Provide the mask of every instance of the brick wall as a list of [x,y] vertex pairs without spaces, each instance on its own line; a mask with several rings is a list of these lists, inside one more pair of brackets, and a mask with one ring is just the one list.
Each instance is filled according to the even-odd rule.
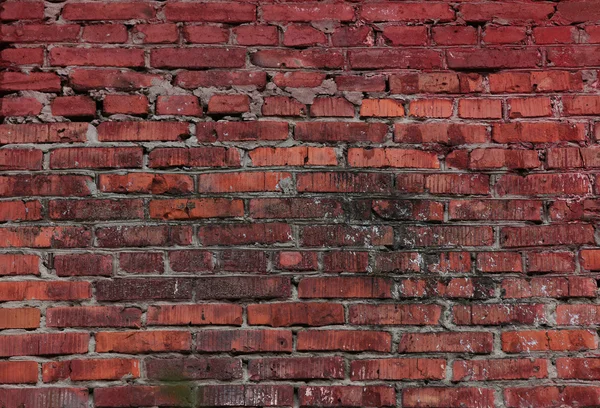
[[597,286],[600,152],[599,95],[600,3],[595,1],[319,1],[113,1],[7,0],[1,3],[0,145],[0,407],[9,408],[272,406],[367,407],[600,407]]

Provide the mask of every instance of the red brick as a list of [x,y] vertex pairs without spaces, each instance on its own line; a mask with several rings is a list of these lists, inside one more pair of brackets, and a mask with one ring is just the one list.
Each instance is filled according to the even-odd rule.
[[203,25],[199,26],[191,25],[193,26],[184,26],[183,31],[184,39],[189,43],[212,44],[227,43],[229,39],[229,30],[216,26]]
[[37,255],[19,254],[0,254],[0,276],[17,275],[39,275],[39,264],[40,260]]
[[56,92],[61,90],[60,78],[54,73],[37,72],[29,73],[7,72],[2,72],[0,75],[0,91],[24,91],[28,90],[43,91]]
[[453,108],[452,100],[444,99],[426,99],[422,100],[414,100],[410,102],[409,115],[421,118],[447,118],[452,116]]
[[313,247],[333,245],[338,246],[367,246],[392,245],[393,237],[393,231],[390,227],[356,226],[350,226],[334,225],[332,226],[308,226],[302,228],[302,242],[304,246]]
[[0,336],[0,356],[4,357],[23,356],[45,356],[88,353],[89,333],[73,332],[65,332],[63,333],[45,333],[23,334],[4,335]]
[[388,41],[388,43],[393,46],[422,46],[427,45],[428,40],[427,27],[425,26],[400,26],[390,25],[384,27],[382,36]]
[[433,27],[432,32],[432,38],[437,45],[473,45],[477,44],[477,39],[478,37],[476,28],[471,26],[441,26],[439,27]]
[[210,272],[214,267],[211,253],[204,250],[178,250],[176,251],[170,251],[168,256],[171,269],[176,272]]
[[460,90],[460,83],[458,75],[454,73],[411,73],[407,74],[391,74],[389,80],[391,93],[407,94],[428,93],[458,93]]
[[477,254],[477,269],[482,272],[494,273],[511,272],[522,273],[522,259],[520,254],[515,252],[486,252]]
[[598,63],[597,53],[600,48],[597,46],[557,46],[553,47],[548,47],[547,54],[546,54],[548,63],[555,67],[581,67],[595,65]]
[[357,325],[439,325],[442,309],[436,305],[371,305],[362,304],[360,305],[352,305],[349,309],[349,323]]
[[504,24],[511,23],[516,24],[531,21],[535,21],[544,20],[554,13],[554,6],[548,2],[541,2],[537,4],[529,4],[527,3],[515,5],[507,2],[500,2],[496,3],[474,4],[462,4],[460,8],[460,13],[466,21],[477,22],[481,22],[492,21],[496,19],[506,22]]
[[5,388],[0,390],[0,398],[7,407],[30,406],[34,406],[42,408],[50,408],[57,405],[67,406],[71,408],[85,408],[88,404],[88,390],[85,388],[36,387],[34,388]]
[[165,359],[153,358],[145,360],[147,374],[148,378],[155,380],[173,381],[176,380],[196,380],[211,379],[226,380],[241,379],[242,375],[242,361],[237,359],[229,358],[186,358],[171,358]]
[[42,166],[43,154],[42,150],[32,149],[0,149],[0,170],[41,170]]
[[197,283],[196,290],[196,297],[199,299],[241,299],[250,298],[254,299],[289,298],[291,294],[291,286],[289,277],[249,277],[239,276],[237,277],[216,277],[204,278]]
[[589,278],[579,277],[551,277],[549,278],[533,278],[529,280],[521,279],[505,279],[502,283],[502,298],[519,298],[517,299],[536,297],[563,298],[578,297],[596,297],[597,285],[595,280]]
[[44,363],[42,367],[43,382],[52,382],[69,379],[73,381],[120,380],[125,377],[130,378],[139,378],[140,374],[140,364],[138,360],[128,359],[74,359],[65,361]]
[[344,117],[354,117],[354,104],[343,98],[337,98],[319,97],[314,100],[310,110],[311,116],[319,117],[321,116]]
[[385,272],[419,272],[420,270],[422,260],[419,254],[412,252],[390,252],[388,253],[380,253],[375,255],[375,267],[378,271]]
[[134,354],[140,353],[159,352],[190,351],[191,345],[191,336],[189,332],[177,331],[153,331],[135,332],[99,332],[95,334],[96,342],[96,352],[100,353],[111,352]]
[[236,325],[238,326],[242,324],[242,307],[237,305],[227,304],[193,304],[191,305],[170,305],[152,306],[148,309],[147,318],[148,325]]
[[307,111],[306,105],[303,104],[292,98],[280,96],[273,96],[271,97],[265,97],[262,109],[262,114],[265,116],[305,116]]
[[154,168],[191,167],[240,167],[240,155],[238,150],[234,148],[227,148],[211,146],[209,147],[171,148],[156,148],[151,151],[148,156],[149,161],[148,166]]
[[117,114],[140,115],[148,114],[149,108],[149,103],[147,97],[143,95],[109,95],[111,94],[105,96],[103,103],[103,110],[107,115]]
[[324,20],[345,21],[350,21],[354,19],[354,10],[352,6],[347,4],[300,3],[290,7],[286,5],[266,5],[262,7],[263,15],[263,20],[270,22],[274,21],[295,22],[308,22]]
[[434,220],[441,221],[443,218],[443,204],[431,201],[425,201],[416,200],[412,201],[406,200],[374,200],[371,205],[372,211],[380,217],[389,220],[407,220],[412,219],[433,221]]
[[233,28],[232,30],[239,45],[277,45],[279,42],[278,28],[274,26],[250,25],[246,25]]
[[299,192],[337,192],[341,193],[376,192],[382,193],[390,191],[392,182],[389,174],[373,173],[326,172],[315,172],[309,173],[297,174],[297,188]]
[[457,333],[442,332],[438,333],[411,333],[403,334],[400,341],[398,351],[401,353],[419,353],[446,352],[455,353],[460,352],[476,354],[488,354],[492,352],[493,344],[493,334],[488,332],[465,332]]
[[243,201],[220,198],[207,198],[203,199],[152,200],[149,203],[150,218],[166,219],[168,220],[189,219],[216,218],[239,217],[244,215]]
[[0,99],[0,117],[21,116],[32,116],[40,114],[43,106],[36,98],[28,97],[6,97]]
[[446,360],[440,359],[394,358],[396,359],[365,359],[352,361],[350,367],[350,376],[353,381],[370,380],[441,380],[445,378],[446,364]]
[[227,271],[258,272],[266,272],[267,266],[267,253],[263,251],[249,250],[226,250],[221,252],[221,258],[218,266],[220,270]]
[[487,26],[482,34],[482,40],[487,44],[524,44],[527,37],[526,27],[514,26]]
[[249,22],[256,20],[256,6],[251,4],[227,2],[218,4],[212,3],[196,3],[180,2],[176,1],[167,4],[165,8],[165,14],[168,21],[189,21],[212,22],[234,23]]
[[502,104],[501,100],[495,99],[460,99],[458,107],[458,114],[460,118],[483,119],[502,119]]
[[301,25],[296,24],[292,25],[288,25],[285,30],[284,34],[283,45],[287,47],[305,47],[309,46],[322,45],[327,43],[327,36],[321,31],[307,25]]
[[449,68],[456,70],[468,69],[469,70],[493,70],[513,68],[534,68],[541,64],[541,55],[537,49],[531,48],[478,49],[474,48],[470,49],[459,48],[449,50],[447,55]]
[[503,176],[497,181],[495,186],[497,193],[501,196],[513,195],[522,196],[555,195],[575,195],[579,194],[584,195],[588,193],[591,189],[590,181],[585,175],[577,174],[532,174],[524,177],[516,175],[507,175]]
[[596,349],[598,345],[595,333],[584,330],[550,330],[546,331],[542,330],[514,331],[503,332],[501,337],[502,345],[502,350],[508,353],[516,353],[536,351],[580,351],[592,349]]
[[544,305],[540,304],[534,305],[517,304],[513,305],[500,305],[489,304],[485,305],[454,306],[452,310],[455,324],[460,325],[500,325],[511,324],[532,325],[546,322],[545,315]]
[[361,17],[368,21],[374,22],[385,21],[417,21],[421,22],[435,20],[439,22],[447,22],[453,20],[455,17],[454,11],[446,3],[436,3],[434,2],[426,6],[418,3],[402,4],[391,4],[381,3],[369,4],[362,7],[361,12]]
[[557,358],[556,363],[557,373],[559,378],[567,379],[598,380],[600,377],[600,360],[596,358],[566,358]]
[[125,252],[119,254],[119,265],[121,270],[130,273],[148,273],[153,274],[157,273],[159,274],[164,272],[164,262],[162,253],[158,252],[136,253],[138,252]]
[[344,376],[344,365],[342,357],[293,357],[291,358],[259,358],[250,360],[248,364],[248,370],[251,381],[272,380],[297,380],[320,379],[342,379]]
[[541,246],[565,245],[568,241],[569,245],[594,243],[594,232],[591,225],[549,225],[547,226],[531,226],[527,228],[517,227],[503,227],[500,233],[500,239],[503,247]]
[[136,24],[133,31],[133,38],[134,42],[138,42],[146,44],[151,43],[174,43],[178,41],[179,37],[178,29],[176,24],[165,23],[161,24]]
[[189,138],[189,124],[182,122],[103,122],[97,127],[99,141],[107,142],[112,141],[116,142],[131,141],[178,141]]
[[17,248],[21,247],[42,248],[82,248],[90,246],[92,237],[91,231],[88,227],[66,226],[24,226],[20,227],[6,227],[0,228],[0,247],[5,248]]
[[0,20],[8,21],[13,20],[40,20],[44,18],[44,3],[40,1],[6,1],[3,5],[0,11]]
[[529,273],[561,272],[568,273],[575,271],[575,263],[573,254],[568,252],[531,252],[527,254],[527,268]]
[[298,332],[297,338],[297,351],[338,351],[355,352],[364,351],[387,352],[391,352],[391,334],[387,332],[375,331],[351,330],[340,330],[336,331],[330,330],[306,330]]
[[454,278],[448,279],[407,279],[401,280],[398,289],[401,298],[428,298],[433,297],[467,299],[486,299],[494,295],[494,286],[491,280],[485,279]]
[[[403,406],[408,408],[428,406],[432,407],[441,406],[452,408],[490,408],[494,406],[494,390],[490,388],[482,388],[460,387],[459,388],[427,387],[414,387],[404,389],[402,395]],[[427,405],[423,405],[422,401],[426,401]]]
[[0,283],[1,294],[0,299],[3,301],[43,300],[76,300],[89,299],[91,296],[91,285],[87,282],[81,281],[77,282],[57,281],[5,281]]
[[404,116],[404,108],[402,102],[394,99],[363,99],[360,111],[360,116],[365,117],[397,117]]
[[97,246],[110,248],[127,247],[163,246],[180,245],[189,245],[192,239],[191,236],[192,231],[190,227],[182,226],[154,225],[137,225],[135,226],[104,227],[96,229]]
[[70,143],[85,142],[87,132],[89,127],[87,123],[53,123],[51,124],[22,124],[18,125],[8,124],[0,125],[0,144],[6,144],[35,143]]
[[286,122],[264,121],[253,121],[251,122],[218,122],[214,123],[197,124],[197,138],[201,141],[245,141],[268,140],[284,140],[288,138],[288,125]]
[[593,96],[563,96],[563,108],[564,114],[568,116],[589,115],[596,115],[600,113],[600,98]]
[[[244,49],[235,47],[221,48],[205,48],[195,47],[193,48],[163,48],[153,49],[150,54],[150,65],[155,68],[229,68],[244,67],[246,54]],[[205,15],[207,10],[203,10],[199,15]],[[197,5],[205,6],[205,3]]]
[[156,104],[156,113],[159,115],[174,115],[197,116],[202,116],[202,108],[199,103],[197,97],[193,96],[175,95],[171,96],[158,96]]
[[344,63],[344,59],[343,55],[340,51],[332,49],[323,49],[314,48],[305,50],[281,49],[270,49],[260,50],[251,54],[250,59],[254,65],[265,68],[286,68],[290,69],[309,68],[341,68]]
[[292,332],[288,330],[251,330],[247,329],[229,330],[218,330],[207,330],[196,333],[196,350],[200,352],[223,352],[246,353],[277,352],[292,352]]
[[[35,308],[5,308],[0,311],[0,329],[16,329],[20,328],[25,329],[34,329],[40,327],[40,318],[41,314],[39,309]],[[0,364],[0,383],[2,375],[1,372],[2,370]]]
[[[111,88],[122,91],[128,91],[148,87],[161,82],[162,78],[160,75],[150,74],[133,71],[110,69],[72,69],[69,74],[69,78],[70,82],[75,89],[80,90]],[[61,85],[58,85],[59,90]]]
[[300,72],[302,71],[295,72],[278,72],[273,78],[273,82],[279,87],[284,88],[288,87],[295,88],[302,88],[306,87],[308,88],[320,86],[327,76],[323,73],[315,72]]
[[54,255],[54,268],[58,276],[96,276],[111,276],[113,271],[113,260],[111,255],[105,254],[81,253],[79,254],[58,254]]
[[52,307],[47,309],[46,314],[46,325],[49,327],[57,327],[61,328],[68,327],[131,327],[140,328],[142,311],[133,307],[107,306],[71,306],[69,307]]
[[37,383],[38,373],[38,363],[33,361],[2,361],[0,364],[0,383],[5,384],[33,384]]
[[384,76],[380,75],[358,76],[360,75],[345,75],[341,76],[337,76],[335,80],[338,90],[343,91],[352,91],[373,92],[384,91],[386,87],[386,81]]
[[445,253],[440,253],[432,257],[427,260],[428,266],[428,271],[432,273],[437,273],[439,274],[455,272],[461,272],[463,273],[471,271],[471,261],[470,254],[466,252],[449,252]]
[[394,140],[397,142],[418,144],[419,143],[439,143],[453,145],[483,143],[487,140],[487,136],[485,127],[478,125],[434,123],[428,123],[426,124],[396,124],[394,127]]
[[324,326],[344,323],[344,307],[340,304],[312,303],[278,303],[247,305],[248,320],[248,324],[253,325],[265,325],[275,327],[300,326]]
[[262,89],[266,83],[266,73],[259,71],[248,72],[246,71],[221,71],[215,70],[213,71],[182,71],[178,73],[175,81],[175,85],[185,88],[193,89],[199,87],[211,87],[228,88],[232,86],[256,86]]
[[158,405],[162,406],[181,407],[189,406],[192,396],[192,391],[190,387],[183,385],[161,385],[155,386],[133,385],[128,386],[106,387],[96,388],[94,391],[94,402],[97,407],[117,407],[143,405],[144,406],[154,406]]
[[140,19],[144,20],[153,18],[156,15],[154,9],[150,3],[138,2],[114,2],[109,8],[102,4],[73,3],[65,5],[62,12],[63,19],[71,20],[123,20]]
[[93,25],[84,27],[82,37],[83,41],[91,43],[125,43],[128,39],[127,26],[120,24],[103,24],[99,25]]
[[556,321],[558,325],[573,326],[582,326],[595,325],[600,319],[599,311],[597,305],[589,304],[559,304],[556,309]]
[[316,252],[282,251],[277,254],[276,259],[278,269],[293,271],[309,271],[318,269],[318,256]]
[[442,56],[439,51],[431,49],[397,49],[374,48],[370,49],[359,49],[347,51],[351,69],[384,69],[388,68],[401,69],[422,69],[426,70],[435,69],[440,69],[442,66]]
[[368,267],[368,255],[366,252],[346,251],[328,251],[323,256],[323,270],[326,272],[336,273],[345,272],[366,272]]
[[542,205],[542,201],[526,200],[512,200],[451,200],[449,204],[449,218],[460,220],[520,220],[541,221]]
[[247,172],[243,173],[207,173],[203,174],[198,177],[198,191],[206,193],[245,192],[253,192],[278,191],[282,190],[282,183],[286,184],[286,180],[291,180],[291,174],[283,172]]
[[361,123],[339,122],[301,122],[296,125],[295,132],[295,139],[302,141],[313,142],[339,142],[343,141],[350,142],[367,142],[382,143],[387,131],[387,125],[382,123]]
[[319,218],[338,217],[343,214],[341,202],[330,199],[323,199],[319,201],[309,198],[297,198],[291,199],[267,198],[263,199],[257,198],[250,200],[249,212],[251,217],[260,219],[265,218]]
[[50,155],[50,169],[98,168],[142,168],[143,152],[142,148],[130,147],[108,148],[94,147],[96,148],[60,148],[52,151]]
[[211,225],[201,226],[198,231],[198,236],[204,245],[222,245],[225,243],[229,245],[256,244],[265,244],[284,243],[292,240],[292,234],[290,226],[286,224],[273,222],[275,223],[245,224],[233,224]]
[[[351,26],[347,27],[337,27],[331,36],[332,45],[338,47],[367,46],[373,44],[374,36],[372,29],[367,26],[362,26],[356,27]],[[340,88],[338,82],[338,90]]]
[[301,298],[391,298],[392,283],[389,279],[366,277],[333,277],[321,278],[316,277],[312,278],[305,278],[301,280],[298,286],[298,296]]
[[389,407],[396,405],[396,394],[393,386],[377,386],[373,385],[367,386],[348,386],[301,386],[298,392],[301,407],[314,407],[312,406],[327,407],[343,406],[346,407],[368,407],[372,406]]
[[192,192],[194,189],[192,176],[180,174],[166,174],[144,173],[129,173],[127,174],[104,174],[100,175],[98,185],[101,192],[128,193],[170,194],[179,194]]
[[50,64],[54,66],[91,66],[102,67],[106,66],[129,67],[144,67],[144,51],[139,49],[95,48],[77,48],[57,47],[51,49],[49,55]]
[[191,300],[194,288],[194,282],[188,278],[143,278],[139,279],[131,278],[120,278],[113,280],[105,280],[96,282],[95,286],[96,290],[95,296],[98,301],[138,300],[144,299],[149,300]]
[[436,154],[432,152],[427,152],[416,150],[385,148],[364,149],[360,148],[350,148],[348,151],[348,164],[353,167],[384,167],[407,168],[439,168],[439,162]]
[[453,381],[482,381],[505,380],[526,380],[547,378],[548,374],[548,365],[547,360],[541,359],[491,359],[489,360],[459,360],[454,362],[453,367]]

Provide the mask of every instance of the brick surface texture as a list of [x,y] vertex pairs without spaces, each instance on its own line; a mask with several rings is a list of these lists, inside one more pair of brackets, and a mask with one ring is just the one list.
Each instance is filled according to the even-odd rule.
[[182,407],[366,407],[531,408],[600,406],[600,373],[598,279],[600,268],[600,79],[600,0],[409,0],[276,0],[3,0],[0,11],[0,408]]

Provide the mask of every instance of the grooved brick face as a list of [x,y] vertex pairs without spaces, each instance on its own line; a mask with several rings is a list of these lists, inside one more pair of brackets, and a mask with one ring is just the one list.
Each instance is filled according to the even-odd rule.
[[600,85],[600,2],[589,0],[412,0],[404,3],[379,0],[276,1],[266,0],[4,0],[0,5],[0,404],[5,408],[199,407],[284,407],[531,408],[600,406],[597,279],[600,268]]

